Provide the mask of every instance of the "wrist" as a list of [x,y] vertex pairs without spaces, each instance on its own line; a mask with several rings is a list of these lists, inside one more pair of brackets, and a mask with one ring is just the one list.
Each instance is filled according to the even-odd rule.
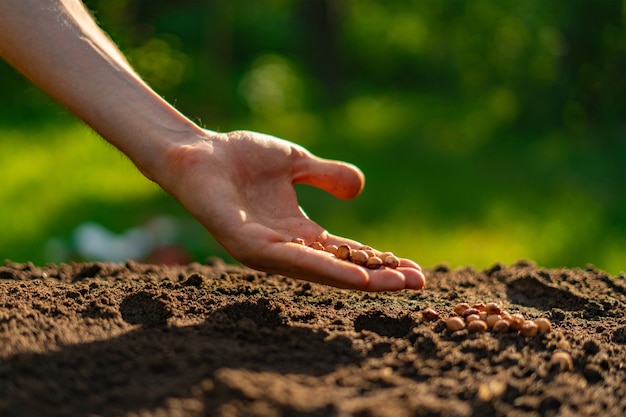
[[87,108],[84,107],[74,112],[93,128],[97,133],[127,156],[146,177],[160,184],[160,179],[169,166],[168,160],[178,147],[207,139],[213,133],[201,128],[179,112],[132,73],[121,73],[121,77],[126,78],[126,88],[115,89],[115,94],[104,93],[100,95],[101,99]]
[[199,169],[206,173],[214,168],[220,170],[216,165],[216,161],[214,155],[218,153],[225,136],[221,134],[200,128],[196,125],[190,125],[188,129],[183,129],[174,131],[169,129],[154,129],[152,139],[147,141],[151,149],[147,151],[138,159],[131,158],[142,174],[152,181],[156,183],[167,192],[179,199],[184,192],[179,189],[189,176],[195,176],[194,172]]
[[176,177],[178,167],[182,168],[184,165],[181,161],[189,148],[196,147],[200,144],[211,144],[217,134],[208,130],[203,129],[180,114],[176,114],[169,120],[161,118],[154,120],[148,117],[141,120],[134,120],[132,128],[124,131],[125,137],[120,140],[108,138],[106,139],[127,155],[132,162],[144,176],[160,185],[168,191],[166,184],[170,183],[169,177]]

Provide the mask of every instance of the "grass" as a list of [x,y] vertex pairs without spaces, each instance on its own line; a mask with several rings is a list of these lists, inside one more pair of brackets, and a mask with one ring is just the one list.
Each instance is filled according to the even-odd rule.
[[[520,134],[503,134],[466,152],[448,152],[428,138],[385,135],[389,145],[377,148],[347,139],[339,155],[330,148],[322,149],[332,157],[347,158],[365,171],[368,182],[353,211],[343,202],[335,202],[316,192],[303,203],[312,217],[323,219],[326,226],[339,234],[347,234],[371,245],[392,250],[428,266],[443,262],[456,266],[469,265],[484,269],[496,262],[510,263],[520,259],[530,259],[545,267],[582,267],[592,264],[614,275],[626,270],[626,212],[621,208],[626,207],[626,172],[623,168],[626,144],[618,140],[612,143],[591,137],[575,139],[562,132],[550,132],[533,138]],[[336,137],[348,137],[349,130]]]
[[[0,227],[3,237],[0,241],[0,258],[22,262],[31,261],[37,264],[54,260],[46,251],[51,238],[57,239],[71,246],[72,234],[77,226],[88,221],[95,221],[117,233],[142,224],[155,216],[166,214],[185,217],[186,213],[176,202],[153,183],[144,178],[122,154],[81,124],[47,126],[39,129],[17,130],[1,130],[3,152],[0,156],[0,165],[2,169],[2,185],[0,189]],[[208,239],[202,250],[210,243]]]
[[[426,267],[445,262],[453,266],[470,265],[483,269],[497,262],[511,263],[519,259],[530,259],[545,267],[583,267],[590,262],[615,276],[626,269],[626,215],[622,209],[626,204],[622,187],[625,181],[622,165],[623,148],[561,146],[564,139],[558,135],[547,135],[543,140],[530,142],[522,138],[481,146],[479,153],[452,155],[419,142],[397,138],[389,150],[383,145],[360,148],[356,142],[346,141],[337,146],[311,144],[313,151],[323,156],[348,160],[363,168],[368,180],[364,193],[352,202],[340,201],[309,187],[297,187],[302,205],[309,215],[333,232],[412,258]],[[52,237],[70,243],[74,228],[87,221],[95,221],[117,233],[142,224],[154,216],[171,215],[193,221],[179,204],[140,174],[125,157],[80,123],[19,130],[0,129],[2,138],[0,204],[0,258],[41,263],[54,261],[45,250]],[[200,260],[212,255],[229,257],[205,232],[194,225],[182,241]]]

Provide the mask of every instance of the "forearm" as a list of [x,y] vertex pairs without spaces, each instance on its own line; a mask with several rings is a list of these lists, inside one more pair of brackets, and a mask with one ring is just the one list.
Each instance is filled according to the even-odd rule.
[[171,144],[202,132],[199,128],[162,99],[148,87],[132,69],[119,50],[94,21],[79,0],[1,0],[0,5],[0,55],[44,91],[87,123],[104,138],[130,157],[147,176],[152,177],[152,173],[159,169],[160,160]]

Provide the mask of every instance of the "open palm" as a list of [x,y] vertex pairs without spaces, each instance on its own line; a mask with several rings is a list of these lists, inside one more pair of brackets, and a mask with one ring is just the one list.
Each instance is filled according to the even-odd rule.
[[307,217],[299,206],[293,185],[298,183],[316,186],[339,198],[350,199],[358,195],[364,184],[363,174],[355,167],[346,163],[318,158],[298,145],[270,136],[252,132],[233,132],[229,134],[217,134],[207,131],[207,138],[179,148],[172,152],[170,160],[175,174],[174,181],[157,181],[183,203],[186,207],[214,236],[235,259],[252,268],[334,286],[374,291],[422,288],[425,282],[420,267],[412,261],[403,258],[397,270],[387,268],[371,270],[337,259],[327,253],[290,242],[295,237],[302,237],[306,242],[319,241],[325,244],[347,244],[353,247],[361,246],[358,242],[332,235]]

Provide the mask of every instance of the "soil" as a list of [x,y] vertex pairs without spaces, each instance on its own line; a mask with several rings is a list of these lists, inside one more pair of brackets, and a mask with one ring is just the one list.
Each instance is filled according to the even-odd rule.
[[[169,266],[133,263],[82,263],[39,266],[6,262],[0,269],[0,416],[406,416],[626,416],[626,279],[609,275],[590,266],[585,269],[545,269],[524,260],[509,266],[497,264],[482,272],[467,266],[453,270],[443,264],[427,270],[428,288],[418,292],[368,293],[335,289],[250,270],[211,259],[204,264]],[[508,312],[519,312],[530,318],[549,317],[553,331],[528,338],[513,332],[475,334],[466,330],[450,333],[443,323],[458,302],[499,302]],[[441,312],[441,318],[430,322],[421,313],[429,307]]]

